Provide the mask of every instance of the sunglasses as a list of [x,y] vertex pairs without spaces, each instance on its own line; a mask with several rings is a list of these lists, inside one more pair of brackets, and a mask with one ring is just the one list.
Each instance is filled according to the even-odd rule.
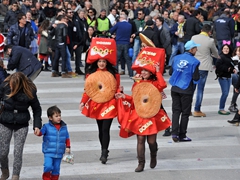
[[142,13],[138,13],[138,15],[142,15]]
[[74,13],[72,12],[67,12],[72,14]]

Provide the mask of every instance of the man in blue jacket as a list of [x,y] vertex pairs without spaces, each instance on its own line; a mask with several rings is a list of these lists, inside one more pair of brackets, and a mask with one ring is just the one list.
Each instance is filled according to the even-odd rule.
[[9,44],[17,46],[21,46],[29,49],[31,44],[31,41],[34,40],[34,33],[30,23],[26,21],[26,17],[24,13],[20,12],[17,17],[18,21],[18,22],[12,25],[9,30],[7,36],[7,44]]
[[19,71],[23,73],[33,81],[40,73],[42,68],[42,64],[40,62],[31,52],[31,51],[27,49],[20,46],[7,45],[4,49],[5,53],[9,56],[7,68],[8,70],[12,70],[16,69],[16,71]]
[[[120,61],[121,61],[121,74],[125,74],[125,62],[126,61],[127,66],[129,74],[130,78],[131,77],[133,76],[133,72],[131,68],[132,64],[131,60],[128,54],[129,44],[130,46],[130,39],[132,30],[132,26],[131,24],[127,22],[127,15],[123,14],[121,14],[120,17],[120,22],[119,22],[110,29],[110,33],[112,34],[116,32],[116,36],[117,52],[117,62]],[[120,57],[124,56],[125,61]],[[118,70],[118,65],[117,68]]]
[[[188,123],[189,119],[189,116],[191,112],[191,107],[195,86],[197,84],[200,77],[198,67],[200,63],[194,56],[197,51],[197,47],[200,45],[191,40],[185,44],[186,53],[175,56],[172,66],[170,69],[169,74],[172,75],[169,81],[172,86],[171,90],[172,104],[172,138],[174,142],[179,142],[177,141],[184,142],[191,141],[191,139],[186,136]],[[181,114],[181,119],[180,117]]]
[[214,25],[214,29],[216,33],[216,37],[217,41],[218,51],[221,52],[223,41],[223,40],[227,42],[228,45],[232,44],[232,39],[234,36],[234,27],[235,23],[233,19],[233,18],[230,17],[230,12],[226,10],[225,10],[221,16],[219,18],[215,20]]

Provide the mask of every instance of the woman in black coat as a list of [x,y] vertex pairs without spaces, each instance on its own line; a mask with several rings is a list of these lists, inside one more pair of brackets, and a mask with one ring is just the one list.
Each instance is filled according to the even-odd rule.
[[22,159],[23,149],[28,132],[29,121],[30,119],[29,106],[31,106],[33,113],[33,129],[35,134],[39,134],[42,124],[41,116],[42,110],[39,101],[37,97],[37,91],[36,87],[33,82],[22,73],[20,72],[16,72],[7,77],[1,85],[0,88],[0,97],[4,102],[4,108],[1,114],[0,119],[0,135],[1,139],[0,144],[0,163],[2,174],[1,178],[6,180],[9,176],[9,164],[8,159],[10,144],[12,136],[14,136],[14,155],[13,168],[12,179],[19,180],[19,177],[22,164]]
[[216,72],[219,83],[221,88],[222,94],[220,100],[219,109],[218,114],[223,115],[228,115],[231,113],[224,110],[227,97],[228,97],[229,91],[231,84],[231,74],[233,73],[237,73],[237,71],[238,70],[234,69],[234,63],[232,59],[231,58],[232,53],[230,45],[226,44],[224,46],[223,44],[222,50],[220,54],[220,59],[217,60],[216,65]]

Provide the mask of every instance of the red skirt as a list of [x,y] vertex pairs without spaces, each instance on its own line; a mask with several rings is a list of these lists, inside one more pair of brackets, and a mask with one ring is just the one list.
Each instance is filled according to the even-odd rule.
[[117,106],[116,99],[113,99],[105,103],[97,103],[89,99],[89,100],[85,105],[82,111],[82,115],[83,113],[86,117],[93,118],[99,120],[115,118],[117,115]]
[[165,109],[160,109],[159,111],[154,117],[150,118],[143,118],[139,117],[135,110],[130,108],[130,104],[127,104],[127,102],[122,100],[123,99],[118,99],[118,112],[119,112],[118,116],[118,120],[121,125],[120,134],[121,137],[126,138],[131,136],[135,134],[143,136],[148,135],[156,134],[160,131],[164,130],[171,126],[171,122],[167,114],[164,110]]

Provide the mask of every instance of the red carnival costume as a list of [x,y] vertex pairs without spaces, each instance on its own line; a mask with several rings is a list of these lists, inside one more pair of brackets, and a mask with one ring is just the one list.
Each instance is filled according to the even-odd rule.
[[5,39],[6,39],[4,35],[1,33],[0,34],[0,57],[3,58],[4,58],[4,51]]
[[161,107],[161,103],[162,97],[161,92],[168,86],[162,76],[161,72],[155,72],[155,64],[159,62],[161,67],[165,59],[165,54],[164,49],[148,47],[145,47],[139,54],[132,66],[133,70],[140,74],[142,69],[146,69],[156,75],[157,79],[156,81],[152,80],[140,80],[134,83],[132,90],[133,93],[132,96],[125,95],[126,99],[118,99],[118,120],[121,125],[120,136],[124,138],[130,137],[130,136],[135,134],[143,136],[148,135],[157,134],[159,131],[164,130],[170,126],[171,122],[168,116],[165,111]]
[[[86,76],[85,90],[81,102],[84,103],[84,107],[81,113],[88,117],[93,118],[98,120],[115,118],[117,115],[117,103],[115,98],[115,94],[120,84],[120,78],[119,74],[115,74],[115,78],[111,73],[107,71],[107,69],[102,70],[98,69],[97,71],[91,74]],[[101,38],[93,38],[91,44],[90,50],[88,54],[87,63],[91,64],[96,61],[100,59],[106,60],[113,65],[116,65],[116,44],[114,39]]]

